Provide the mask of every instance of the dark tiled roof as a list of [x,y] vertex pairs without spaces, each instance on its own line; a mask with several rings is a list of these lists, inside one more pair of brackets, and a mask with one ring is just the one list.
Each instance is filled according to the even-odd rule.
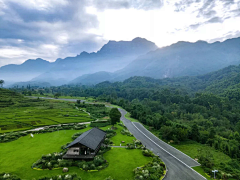
[[95,150],[104,138],[106,134],[107,133],[102,130],[97,128],[93,128],[87,131],[82,134],[67,146],[66,148],[68,148],[78,143],[79,143],[88,147],[91,149]]

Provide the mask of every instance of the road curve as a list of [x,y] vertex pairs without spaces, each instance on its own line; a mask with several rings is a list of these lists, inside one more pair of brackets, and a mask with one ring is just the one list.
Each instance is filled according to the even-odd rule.
[[155,154],[159,156],[164,162],[166,165],[168,170],[167,175],[166,175],[164,180],[206,180],[206,178],[205,178],[191,168],[192,167],[201,165],[191,158],[179,151],[162,141],[152,134],[139,123],[133,123],[129,120],[124,117],[124,116],[127,112],[124,110],[119,108],[119,112],[120,111],[122,115],[121,120],[132,134],[145,145],[149,149]]

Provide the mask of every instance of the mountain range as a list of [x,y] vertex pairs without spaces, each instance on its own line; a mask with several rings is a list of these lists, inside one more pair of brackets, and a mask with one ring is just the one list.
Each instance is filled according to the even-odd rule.
[[21,81],[29,81],[34,77],[38,76],[47,71],[51,69],[54,65],[54,63],[50,63],[49,61],[44,60],[40,58],[36,59],[37,60],[30,59],[21,64],[22,65],[11,64],[1,67],[0,68],[0,79],[4,79],[7,84]]
[[[122,68],[133,60],[139,56],[144,54],[150,51],[158,49],[154,43],[142,38],[136,38],[131,41],[110,41],[102,47],[99,51],[90,53],[83,52],[75,57],[68,57],[64,59],[57,59],[54,63],[50,63],[46,61],[39,59],[35,61],[29,60],[24,63],[20,65],[10,65],[4,66],[0,68],[0,78],[4,79],[6,82],[9,81],[13,82],[26,81],[42,82],[47,82],[53,85],[59,85],[64,84],[77,77],[85,74],[94,73],[101,71],[109,71],[113,72]],[[45,65],[42,65],[44,61]]]
[[[47,64],[44,67],[35,65],[27,67],[32,70],[25,73],[24,69],[32,60],[27,61],[21,65],[8,65],[0,68],[0,80],[3,74],[6,78],[10,73],[12,77],[18,77],[17,74],[23,73],[25,82],[26,77],[31,75],[32,79],[27,83],[46,82],[52,85],[73,84],[96,84],[105,81],[122,81],[130,77],[137,76],[145,76],[159,79],[186,76],[194,76],[201,75],[224,68],[230,65],[236,65],[240,64],[240,38],[229,39],[223,42],[208,43],[204,41],[198,41],[194,43],[181,41],[166,47],[158,48],[154,43],[142,38],[136,38],[131,41],[110,41],[102,47],[99,51],[91,53],[83,52],[75,57],[68,57],[64,59],[57,59],[53,64],[40,59],[35,60],[37,65],[39,62]],[[17,78],[15,82],[19,81]]]
[[86,84],[86,80],[88,83],[97,81],[98,79],[97,83],[102,81],[98,78],[104,75],[104,80],[113,81],[122,81],[130,77],[137,76],[145,76],[154,78],[159,79],[186,76],[193,76],[202,75],[214,71],[221,69],[230,65],[236,65],[240,64],[240,38],[233,38],[235,39],[230,39],[223,42],[208,43],[203,41],[198,41],[194,43],[186,42],[179,42],[175,44],[152,51],[144,55],[140,56],[133,61],[122,69],[117,71],[113,73],[104,72],[100,72],[97,74],[90,74],[79,77],[70,82],[72,83],[79,84]]

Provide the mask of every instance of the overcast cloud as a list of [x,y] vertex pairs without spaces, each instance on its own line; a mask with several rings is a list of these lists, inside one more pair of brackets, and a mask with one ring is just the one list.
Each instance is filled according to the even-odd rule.
[[222,41],[226,39],[240,36],[240,0],[140,0],[50,0],[46,1],[42,0],[0,0],[0,66],[12,63],[18,64],[28,59],[42,58],[50,61],[54,61],[58,58],[64,58],[68,56],[75,56],[83,51],[91,52],[99,50],[101,46],[111,40],[131,40],[136,37],[143,37],[156,43],[159,47],[166,46],[181,40],[193,42],[199,40],[205,40],[209,42]]

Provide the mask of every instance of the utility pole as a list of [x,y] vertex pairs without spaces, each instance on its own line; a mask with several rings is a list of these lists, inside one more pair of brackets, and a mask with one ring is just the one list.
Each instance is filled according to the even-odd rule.
[[214,179],[216,179],[215,174],[215,173],[219,171],[217,170],[212,170],[212,171],[214,174]]

